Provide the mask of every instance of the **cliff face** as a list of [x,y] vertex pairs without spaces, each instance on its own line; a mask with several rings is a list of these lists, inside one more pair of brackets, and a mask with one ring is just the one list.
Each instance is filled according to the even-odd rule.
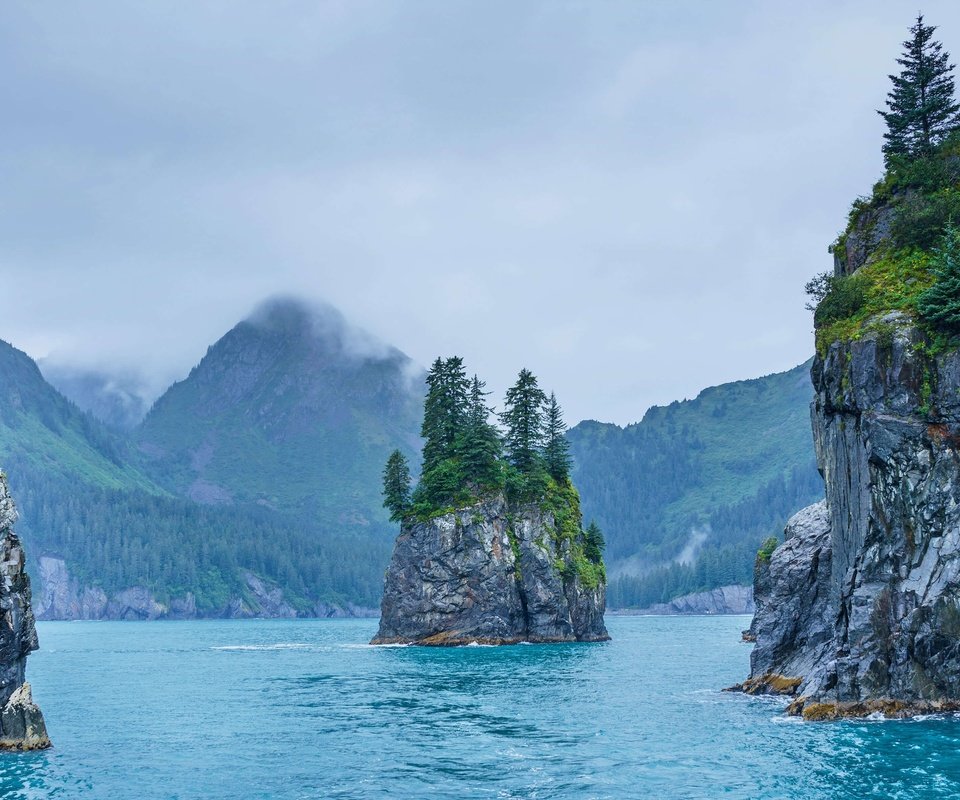
[[568,541],[553,541],[554,517],[532,505],[511,509],[501,496],[429,521],[403,525],[386,576],[379,631],[372,643],[411,643],[428,645],[503,644],[522,642],[602,641],[609,639],[603,620],[605,605],[605,584],[602,579],[595,584],[580,576]]
[[921,333],[901,314],[889,314],[859,340],[835,342],[812,369],[816,395],[812,411],[817,459],[826,484],[826,504],[807,509],[790,521],[787,541],[774,552],[767,569],[757,569],[757,612],[753,629],[758,641],[751,662],[753,680],[775,685],[777,676],[799,679],[792,711],[811,719],[879,712],[895,715],[960,707],[960,354],[954,352],[932,357]]
[[103,620],[148,621],[160,619],[228,618],[233,619],[315,617],[319,618],[342,617],[368,617],[376,615],[376,610],[351,604],[335,605],[319,601],[307,610],[298,610],[287,599],[281,589],[249,571],[243,573],[244,593],[230,597],[223,606],[206,611],[199,609],[193,592],[161,602],[146,586],[132,586],[108,596],[101,587],[84,585],[71,575],[64,559],[41,555],[38,560],[38,589],[34,604],[36,618],[42,620]]
[[29,684],[24,681],[27,656],[39,647],[31,601],[30,581],[24,569],[24,551],[12,528],[18,516],[9,492],[5,476],[0,472],[0,611],[2,623],[0,627],[0,749],[42,749],[50,746],[41,711],[32,701]]

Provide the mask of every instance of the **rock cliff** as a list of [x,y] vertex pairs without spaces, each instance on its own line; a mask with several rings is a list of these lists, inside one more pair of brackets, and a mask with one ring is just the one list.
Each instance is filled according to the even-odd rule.
[[627,615],[736,615],[749,614],[755,612],[755,607],[752,586],[728,585],[711,590],[679,596],[664,603],[659,603],[640,610],[622,610],[616,613]]
[[50,744],[41,712],[33,702],[29,684],[25,682],[26,661],[29,653],[39,648],[32,608],[30,582],[24,568],[25,559],[22,546],[12,528],[17,518],[17,513],[8,489],[6,477],[0,472],[0,611],[2,622],[0,626],[0,749],[28,750],[48,748]]
[[379,631],[372,643],[408,643],[428,645],[505,644],[524,642],[602,641],[609,639],[603,620],[605,605],[605,580],[594,570],[584,569],[572,551],[570,540],[556,538],[554,515],[531,504],[512,508],[501,495],[427,521],[403,525],[386,576]]
[[812,409],[815,448],[826,488],[826,502],[802,511],[788,523],[786,540],[756,572],[756,615],[752,628],[756,641],[747,689],[797,694],[790,710],[811,720],[880,712],[893,716],[960,708],[960,352],[931,353],[928,341],[908,317],[895,313],[879,319],[858,339],[836,341],[814,364],[812,373],[816,394]]
[[42,620],[103,620],[148,621],[163,619],[227,618],[360,617],[376,616],[376,610],[347,603],[340,605],[316,601],[311,608],[298,610],[287,599],[281,589],[248,571],[242,572],[245,593],[230,597],[223,606],[205,611],[198,609],[195,595],[191,592],[161,601],[147,587],[135,586],[120,590],[108,596],[101,587],[84,585],[70,573],[66,563],[61,557],[39,556],[37,575],[39,589],[34,604],[36,618]]

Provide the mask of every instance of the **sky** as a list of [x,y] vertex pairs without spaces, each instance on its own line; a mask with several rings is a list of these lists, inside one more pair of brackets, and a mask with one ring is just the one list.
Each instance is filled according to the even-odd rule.
[[[291,2],[11,2],[0,4],[0,172],[0,338],[48,362],[143,374],[152,393],[185,375],[211,344],[266,298],[280,293],[331,303],[351,321],[423,364],[456,353],[500,395],[524,366],[557,394],[570,422],[590,418],[626,424],[638,420],[649,406],[694,396],[706,386],[787,370],[811,356],[814,337],[802,285],[832,265],[826,247],[843,227],[849,205],[881,176],[882,103],[917,4],[871,0],[848,2],[643,1],[457,2],[446,0]],[[960,56],[960,3],[937,0],[922,9],[946,48]]]

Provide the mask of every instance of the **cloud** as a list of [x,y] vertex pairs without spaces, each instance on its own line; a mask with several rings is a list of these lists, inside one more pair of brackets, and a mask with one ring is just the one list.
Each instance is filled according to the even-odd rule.
[[[881,171],[879,107],[912,13],[899,3],[856,0],[842,4],[559,2],[506,3],[284,2],[265,5],[205,1],[177,7],[106,1],[81,8],[10,3],[0,13],[0,100],[7,112],[0,136],[0,271],[5,297],[0,335],[36,357],[145,373],[153,386],[184,376],[210,345],[265,298],[280,294],[328,302],[359,327],[423,364],[456,352],[500,394],[524,365],[557,393],[571,421],[590,416],[625,423],[639,419],[649,405],[695,395],[704,386],[788,368],[808,358],[813,346],[802,283],[830,264],[825,246],[842,226],[851,199],[868,190]],[[960,52],[960,8],[941,0],[924,9],[950,51]]]

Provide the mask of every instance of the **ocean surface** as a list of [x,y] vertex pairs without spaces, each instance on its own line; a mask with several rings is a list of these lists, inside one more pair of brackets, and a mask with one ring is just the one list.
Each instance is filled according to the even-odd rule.
[[444,649],[366,646],[377,625],[373,620],[40,623],[41,650],[31,657],[27,672],[56,748],[45,753],[0,755],[0,797],[141,800],[152,798],[405,798],[820,798],[954,798],[960,796],[960,718],[810,724],[782,717],[782,702],[719,692],[748,674],[749,647],[738,640],[749,618],[608,618],[611,643]]

